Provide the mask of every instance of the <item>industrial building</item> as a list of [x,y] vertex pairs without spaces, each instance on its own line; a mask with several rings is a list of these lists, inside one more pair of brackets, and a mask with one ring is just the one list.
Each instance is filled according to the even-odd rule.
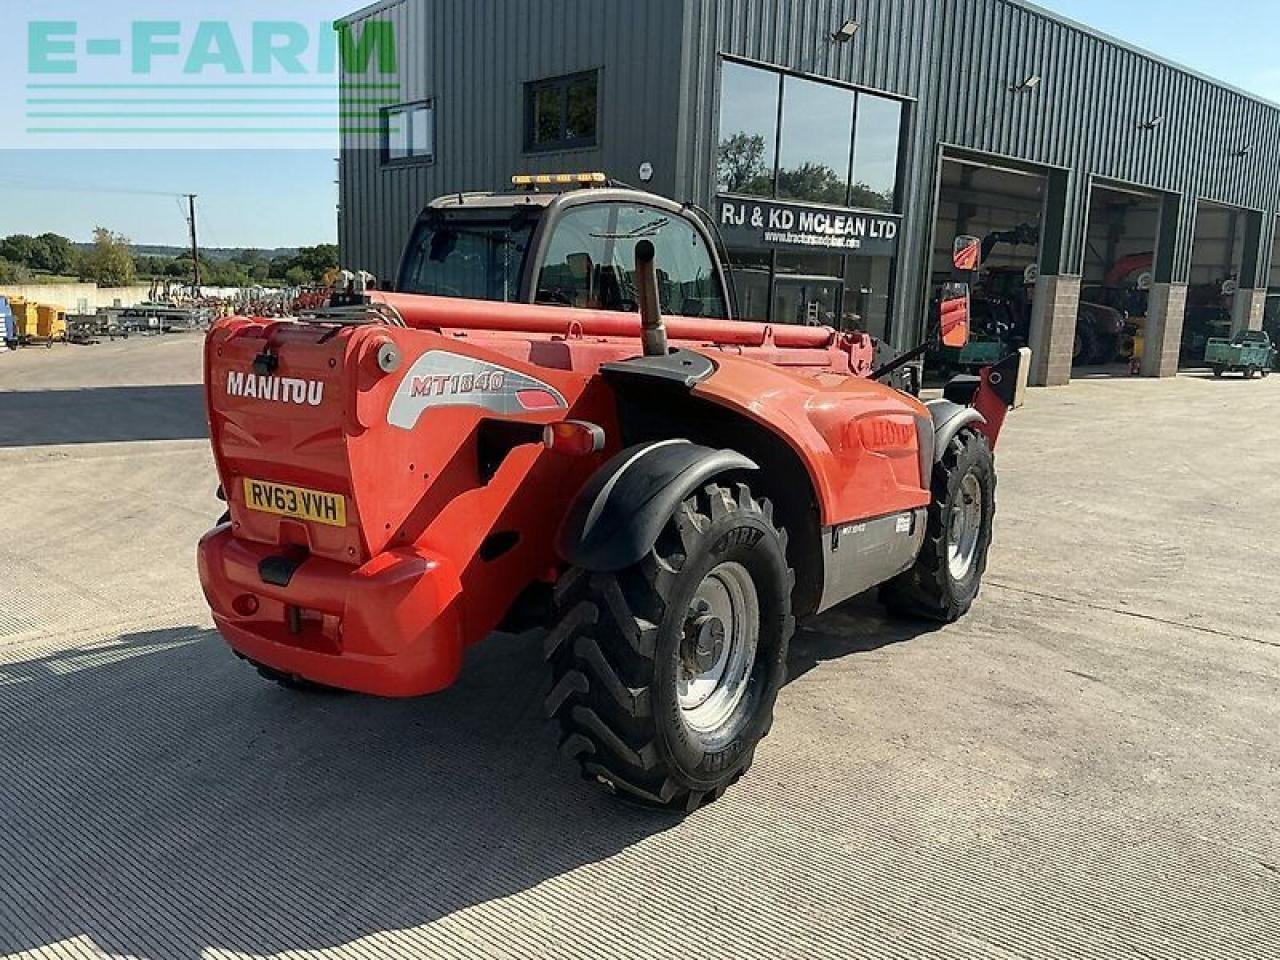
[[982,309],[1001,310],[1027,331],[1038,386],[1067,383],[1075,363],[1105,362],[1115,346],[1096,343],[1090,304],[1141,322],[1143,375],[1170,376],[1214,333],[1263,326],[1268,285],[1280,275],[1273,257],[1280,189],[1280,108],[1019,0],[524,0],[386,0],[343,20],[356,35],[374,21],[390,24],[396,41],[398,101],[380,112],[384,136],[345,132],[341,157],[340,239],[346,264],[392,278],[413,223],[428,200],[447,193],[501,188],[517,172],[603,171],[609,176],[706,209],[722,229],[733,269],[739,315],[778,322],[821,322],[864,329],[903,348],[919,339],[956,234],[988,238]]

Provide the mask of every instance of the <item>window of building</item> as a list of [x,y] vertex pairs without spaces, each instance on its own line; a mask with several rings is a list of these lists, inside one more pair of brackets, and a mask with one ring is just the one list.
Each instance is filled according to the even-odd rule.
[[769,253],[747,252],[731,253],[729,268],[736,296],[736,316],[740,319],[767,322],[769,318],[773,255]]
[[905,107],[896,100],[828,83],[725,60],[722,65],[716,181],[718,193],[774,198],[894,213]]
[[855,96],[850,90],[829,84],[787,76],[783,88],[782,129],[779,155],[778,196],[786,199],[843,206],[847,203]]
[[598,142],[598,70],[526,84],[526,116],[525,149],[530,152],[538,152],[595,147]]
[[385,163],[426,162],[434,161],[435,141],[434,118],[434,105],[431,100],[385,108],[382,112],[383,150]]
[[701,236],[687,221],[655,208],[632,204],[595,204],[568,210],[558,223],[551,238],[537,284],[536,302],[629,313],[639,310],[635,282],[635,247],[640,240],[649,239],[655,246],[660,300],[664,312],[671,315],[725,318],[725,302],[711,254]]
[[843,258],[837,255],[793,253],[777,254],[771,322],[788,324],[841,326],[841,308],[843,289]]
[[895,210],[903,111],[902,103],[869,94],[859,94],[854,143],[853,173],[850,206],[886,212]]
[[719,137],[717,159],[718,192],[763,197],[773,197],[776,160],[778,108],[782,77],[775,72],[724,61],[722,69]]
[[893,259],[886,257],[848,257],[846,262],[845,291],[840,329],[862,331],[880,340],[886,340],[888,335]]

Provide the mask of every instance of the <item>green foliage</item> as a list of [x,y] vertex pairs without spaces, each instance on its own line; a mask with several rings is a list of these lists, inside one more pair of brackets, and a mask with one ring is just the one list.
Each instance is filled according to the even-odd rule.
[[82,273],[85,278],[95,282],[101,287],[121,286],[131,284],[136,276],[136,268],[131,254],[129,238],[116,234],[105,228],[99,227],[94,230],[94,246],[83,258]]
[[312,276],[308,271],[299,266],[293,266],[286,271],[284,279],[291,286],[304,286],[311,282]]
[[0,257],[0,283],[7,284],[19,284],[26,283],[31,279],[29,269],[23,264],[13,262],[5,257]]
[[846,176],[840,174],[823,164],[807,162],[798,167],[779,170],[779,196],[791,199],[842,206],[846,204],[847,185]]
[[[93,248],[84,253],[66,238],[50,232],[37,237],[17,234],[0,239],[0,283],[18,283],[36,281],[43,275],[80,277],[107,286],[157,279],[190,281],[193,275],[191,255],[131,255],[129,240],[104,229],[95,230]],[[275,282],[301,286],[320,284],[327,273],[338,266],[338,249],[336,245],[327,244],[300,249],[295,256],[267,259],[261,251],[253,249],[236,251],[227,259],[201,259],[201,281],[204,286],[245,287]]]
[[765,160],[766,144],[763,136],[738,133],[721,142],[718,147],[717,166],[718,183],[721,190],[726,192],[760,196],[772,195],[772,171],[766,167]]
[[56,234],[47,233],[37,237],[20,234],[15,234],[0,240],[0,257],[14,266],[23,268],[30,272],[35,272],[62,275],[77,272],[79,255],[69,239]]

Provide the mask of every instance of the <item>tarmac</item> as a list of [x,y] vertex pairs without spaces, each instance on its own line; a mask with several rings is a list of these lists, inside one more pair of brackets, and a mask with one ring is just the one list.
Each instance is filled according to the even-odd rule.
[[1101,376],[1038,392],[1011,419],[999,452],[999,516],[986,586],[970,618],[939,631],[888,620],[872,600],[857,600],[800,630],[773,729],[749,775],[720,801],[685,819],[631,808],[576,779],[539,709],[546,682],[536,640],[499,635],[475,648],[459,686],[434,698],[405,702],[299,696],[269,685],[231,655],[211,628],[194,569],[194,544],[220,513],[203,409],[198,338],[185,335],[0,355],[0,955],[68,960],[81,957],[693,957],[1278,957],[1280,943],[1280,377],[1250,382],[1191,374],[1163,381]]

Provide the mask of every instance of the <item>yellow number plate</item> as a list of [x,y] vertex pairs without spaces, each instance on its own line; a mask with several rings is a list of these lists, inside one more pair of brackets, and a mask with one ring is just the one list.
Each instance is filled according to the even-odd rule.
[[344,496],[244,478],[245,503],[251,510],[281,516],[300,519],[337,527],[346,527],[346,505]]

